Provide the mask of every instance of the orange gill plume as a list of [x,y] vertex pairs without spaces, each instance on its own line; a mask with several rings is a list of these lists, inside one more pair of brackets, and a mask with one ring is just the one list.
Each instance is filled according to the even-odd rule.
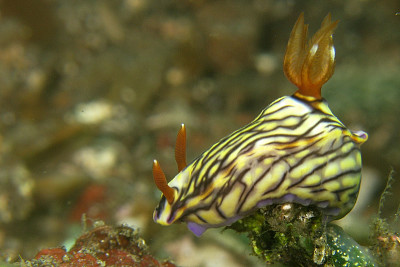
[[[154,181],[159,190],[163,193],[169,204],[172,204],[174,200],[174,189],[169,186],[167,182],[166,177],[157,160],[153,160],[153,175]],[[175,159],[177,163],[178,169],[179,172],[185,168],[187,164],[186,163],[186,129],[183,123],[177,135],[175,150]]]
[[321,28],[318,30],[307,44],[308,26],[304,24],[304,13],[301,13],[291,33],[284,59],[284,73],[290,81],[298,87],[297,92],[305,96],[310,96],[321,100],[321,88],[323,84],[327,82],[334,72],[335,60],[335,52],[332,37],[333,32],[337,25],[338,21],[331,22],[331,15],[329,14],[326,16],[321,24]]

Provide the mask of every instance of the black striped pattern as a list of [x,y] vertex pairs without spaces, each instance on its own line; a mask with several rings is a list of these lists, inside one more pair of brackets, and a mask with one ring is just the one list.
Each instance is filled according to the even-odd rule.
[[155,221],[162,224],[170,224],[177,220],[188,221],[206,228],[229,224],[261,206],[281,202],[294,202],[306,205],[314,205],[321,208],[332,218],[342,217],[353,208],[359,190],[361,175],[361,156],[359,146],[366,139],[349,131],[332,113],[324,100],[316,100],[297,94],[292,96],[280,98],[269,106],[252,122],[222,139],[197,158],[172,180],[169,185],[177,190],[177,197],[171,205],[162,200],[154,215]]

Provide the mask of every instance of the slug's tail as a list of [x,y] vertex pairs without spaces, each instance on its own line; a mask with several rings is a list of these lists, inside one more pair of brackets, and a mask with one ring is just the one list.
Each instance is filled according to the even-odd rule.
[[309,96],[321,99],[321,86],[328,81],[334,72],[335,60],[335,50],[333,45],[332,34],[338,23],[338,21],[331,22],[331,15],[329,14],[324,18],[320,28],[307,44],[308,30],[308,25],[304,23],[304,14],[301,13],[292,31],[287,47],[284,59],[284,73],[290,81],[298,87],[297,92],[305,96]]

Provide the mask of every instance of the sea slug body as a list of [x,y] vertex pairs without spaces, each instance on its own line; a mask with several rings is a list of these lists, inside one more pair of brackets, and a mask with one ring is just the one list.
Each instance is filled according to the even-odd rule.
[[289,80],[299,88],[293,95],[280,98],[269,105],[252,122],[222,139],[188,165],[186,163],[186,130],[183,124],[178,134],[175,153],[179,173],[168,183],[157,160],[153,164],[154,181],[163,194],[160,202],[153,214],[155,222],[166,226],[178,221],[187,223],[190,230],[199,236],[208,228],[229,225],[260,207],[277,203],[296,203],[307,206],[312,205],[321,209],[328,220],[336,219],[344,216],[353,208],[358,195],[361,179],[361,169],[362,165],[360,147],[369,137],[362,131],[352,132],[331,112],[326,101],[321,95],[321,86],[327,82],[334,72],[335,54],[332,37],[337,21],[332,22],[329,14],[322,22],[321,27],[307,44],[307,33],[308,25],[304,25],[304,17],[301,13],[292,31],[288,44],[284,60],[284,71]]

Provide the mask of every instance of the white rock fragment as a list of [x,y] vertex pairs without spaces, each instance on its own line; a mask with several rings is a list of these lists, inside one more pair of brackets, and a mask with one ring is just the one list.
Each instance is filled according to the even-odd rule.
[[97,124],[112,117],[114,113],[113,106],[109,102],[102,100],[93,101],[86,103],[82,103],[77,106],[74,111],[72,120],[80,123],[87,124]]

